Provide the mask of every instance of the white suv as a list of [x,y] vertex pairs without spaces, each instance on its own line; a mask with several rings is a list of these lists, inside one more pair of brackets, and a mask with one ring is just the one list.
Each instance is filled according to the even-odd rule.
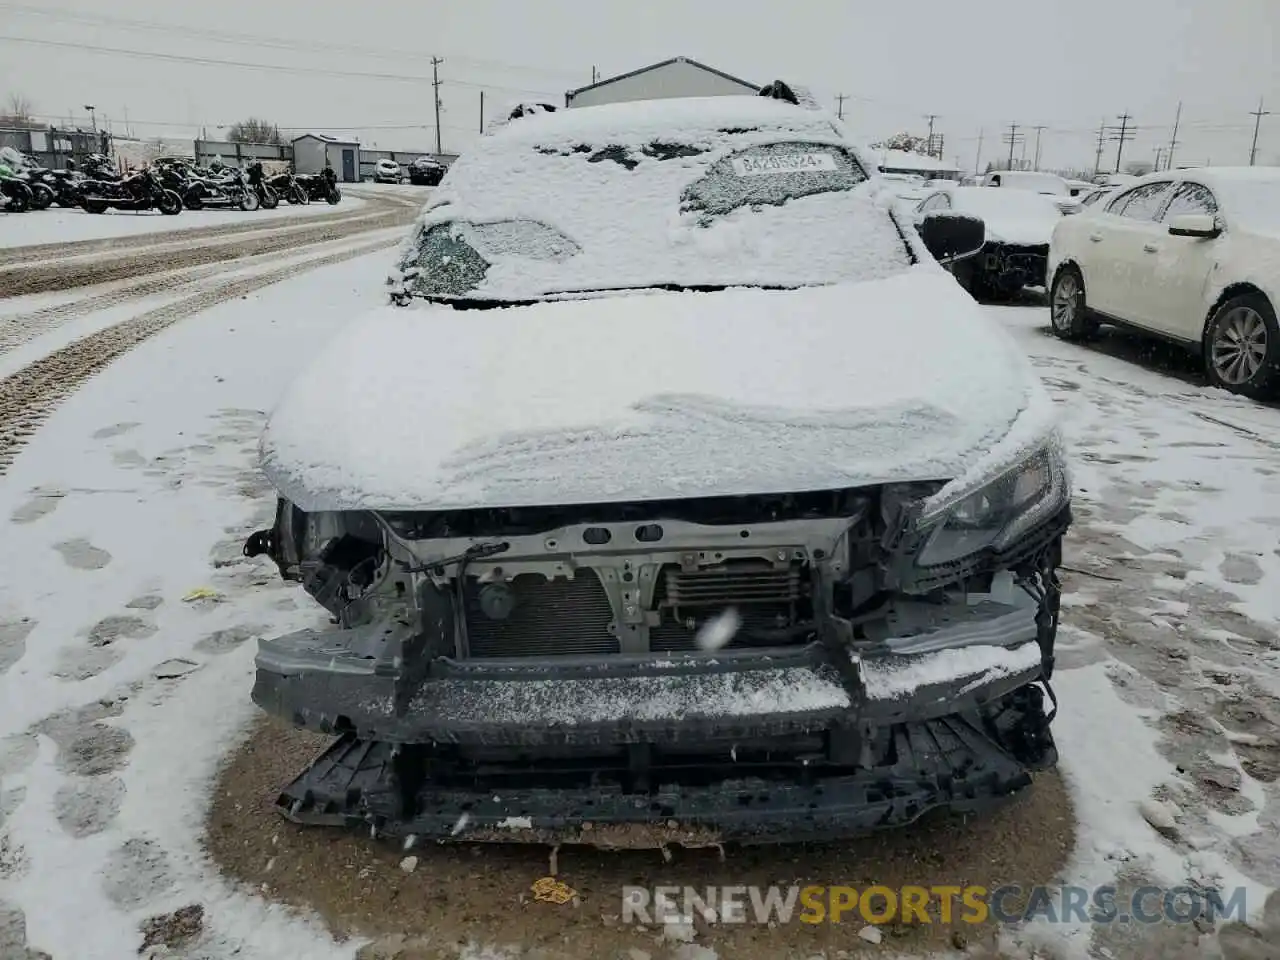
[[1275,266],[1280,260],[1280,169],[1263,167],[1221,168],[1154,173],[1055,226],[1049,254],[1051,324],[1056,335],[1069,340],[1091,335],[1101,322],[1121,324],[1171,340],[1202,354],[1210,383],[1258,400],[1280,391],[1280,331],[1277,327],[1276,304],[1280,302],[1280,279]]
[[374,178],[375,183],[400,183],[402,179],[401,166],[395,161],[387,159],[379,159],[375,165]]

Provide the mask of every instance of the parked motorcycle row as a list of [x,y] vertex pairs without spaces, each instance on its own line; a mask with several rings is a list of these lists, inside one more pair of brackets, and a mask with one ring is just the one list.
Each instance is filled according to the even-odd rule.
[[206,208],[248,210],[276,208],[281,200],[298,205],[319,201],[335,204],[342,198],[336,175],[330,168],[319,174],[265,173],[261,161],[252,161],[243,168],[227,166],[216,160],[206,169],[187,158],[160,158],[129,175],[120,174],[106,155],[96,154],[86,157],[78,170],[74,161],[69,161],[65,170],[52,170],[9,147],[0,151],[0,210],[15,213],[46,209],[54,205],[67,208],[79,207],[91,214],[101,214],[110,209],[139,212],[155,210],[165,215]]

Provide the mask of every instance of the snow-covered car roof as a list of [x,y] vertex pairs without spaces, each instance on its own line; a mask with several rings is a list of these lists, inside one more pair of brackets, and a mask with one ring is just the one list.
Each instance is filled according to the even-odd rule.
[[482,139],[450,167],[449,177],[435,193],[402,251],[399,272],[391,277],[393,291],[443,298],[510,302],[594,291],[658,287],[754,286],[787,287],[878,278],[905,270],[913,256],[873,185],[869,168],[827,113],[763,97],[726,96],[623,103],[537,114],[515,120]]
[[981,218],[986,228],[988,239],[1017,244],[1048,244],[1054,228],[1063,215],[1057,197],[1019,189],[997,189],[974,186],[953,186],[933,191],[928,195],[945,194],[951,200],[951,209]]
[[991,172],[987,178],[999,176],[1002,187],[1056,194],[1070,194],[1066,179],[1054,174],[1037,171],[1015,171],[1003,170]]
[[[1239,227],[1273,236],[1280,236],[1280,167],[1254,166],[1189,168],[1148,174],[1126,185],[1124,190],[1148,182],[1178,181],[1185,180],[1205,185],[1212,191],[1228,223],[1233,227]],[[1112,188],[1115,196],[1123,191],[1119,188]]]

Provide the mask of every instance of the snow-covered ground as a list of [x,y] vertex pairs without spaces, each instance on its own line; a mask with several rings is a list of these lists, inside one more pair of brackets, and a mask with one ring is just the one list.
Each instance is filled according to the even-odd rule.
[[245,211],[208,209],[193,211],[186,210],[175,216],[166,216],[154,211],[142,212],[109,211],[100,215],[90,214],[80,209],[67,209],[54,206],[42,211],[31,211],[21,214],[0,213],[0,248],[112,238],[157,232],[228,226],[282,218],[302,218],[339,212],[353,212],[365,204],[364,200],[346,192],[337,206],[321,201],[299,206],[282,203],[272,210]]
[[[269,523],[274,504],[255,467],[256,441],[265,416],[290,378],[356,311],[379,304],[390,254],[381,252],[305,274],[189,317],[125,354],[73,393],[31,437],[0,483],[0,894],[0,958],[23,957],[24,943],[59,960],[135,956],[140,919],[196,902],[204,905],[204,931],[192,958],[352,958],[359,943],[336,943],[314,919],[222,881],[199,844],[211,780],[251,721],[252,639],[321,622],[306,597],[281,585],[270,566],[239,557],[244,535]],[[1245,885],[1254,911],[1280,882],[1280,644],[1274,627],[1279,618],[1280,412],[1189,384],[1177,374],[1124,358],[1122,339],[1077,348],[1047,337],[1043,307],[995,310],[1031,354],[1065,416],[1075,472],[1077,519],[1067,557],[1068,597],[1055,684],[1062,708],[1054,727],[1080,828],[1063,882]],[[1007,955],[1132,958],[1201,956],[1194,925],[1138,929],[1039,926],[1006,933]],[[0,315],[32,310],[32,302],[4,302]],[[1227,960],[1256,956],[1224,949]]]

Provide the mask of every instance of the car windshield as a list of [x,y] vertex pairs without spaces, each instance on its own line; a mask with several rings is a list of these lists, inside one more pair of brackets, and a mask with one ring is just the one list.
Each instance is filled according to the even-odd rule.
[[[728,125],[666,133],[660,130],[574,130],[572,136],[556,135],[558,113],[518,120],[454,163],[402,257],[395,282],[405,294],[481,303],[518,302],[607,291],[655,288],[703,289],[733,286],[792,287],[877,278],[904,270],[912,261],[905,240],[877,197],[857,156],[827,128],[811,120],[812,130],[771,131],[764,125]],[[791,106],[762,101],[771,119],[785,106],[784,116],[809,113]]]

